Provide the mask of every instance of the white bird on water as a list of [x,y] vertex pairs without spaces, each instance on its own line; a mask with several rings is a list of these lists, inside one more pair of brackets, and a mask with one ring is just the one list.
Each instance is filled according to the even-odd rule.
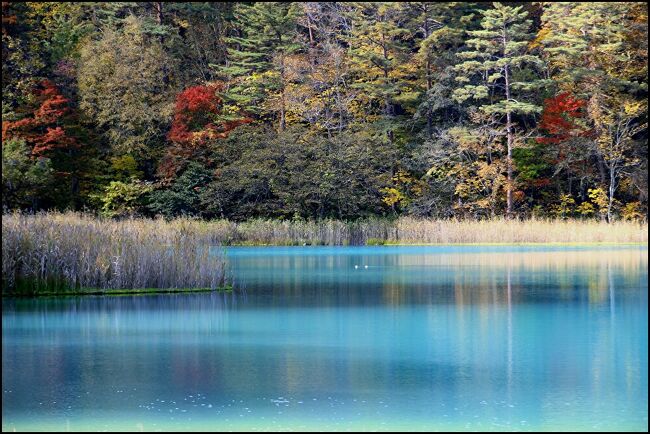
[[355,269],[359,269],[357,268],[360,266],[356,265],[354,267]]

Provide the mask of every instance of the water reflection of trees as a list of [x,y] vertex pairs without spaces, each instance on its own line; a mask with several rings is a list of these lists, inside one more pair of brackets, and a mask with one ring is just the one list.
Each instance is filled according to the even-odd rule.
[[504,285],[508,269],[511,275],[512,303],[533,302],[547,302],[559,299],[584,301],[591,303],[601,303],[607,300],[609,283],[608,269],[612,270],[615,279],[622,287],[637,288],[647,272],[647,250],[641,249],[624,250],[581,250],[545,252],[508,252],[432,254],[342,255],[287,255],[251,257],[234,261],[236,275],[241,285],[251,294],[269,296],[266,300],[273,305],[307,305],[324,306],[388,304],[392,305],[442,303],[469,304],[505,304],[506,300],[504,293],[495,289]]

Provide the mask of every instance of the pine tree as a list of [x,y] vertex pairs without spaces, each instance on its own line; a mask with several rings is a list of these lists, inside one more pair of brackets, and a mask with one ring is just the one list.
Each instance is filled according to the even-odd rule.
[[487,115],[495,116],[498,123],[502,124],[505,116],[505,128],[507,140],[507,155],[506,159],[507,175],[506,192],[507,208],[506,213],[508,217],[512,217],[513,203],[513,167],[512,152],[515,142],[515,116],[524,116],[538,113],[542,110],[529,93],[543,85],[545,81],[537,78],[524,68],[528,65],[542,67],[542,61],[538,56],[529,53],[528,48],[533,36],[530,32],[532,21],[526,18],[528,14],[521,6],[515,7],[507,6],[494,2],[494,8],[482,12],[481,30],[467,32],[472,37],[466,41],[469,50],[458,54],[464,61],[454,68],[459,74],[456,80],[464,85],[453,93],[455,98],[459,103],[471,99],[485,102],[477,107]]
[[253,4],[238,4],[234,11],[235,21],[232,35],[224,38],[228,46],[226,65],[215,66],[231,86],[224,94],[225,99],[246,112],[261,115],[265,110],[264,102],[270,97],[276,100],[274,111],[279,111],[279,129],[283,130],[286,125],[286,108],[285,91],[287,82],[286,71],[286,58],[301,48],[295,41],[295,28],[299,11],[297,4],[282,2],[257,2]]
[[350,15],[353,28],[348,40],[351,68],[355,76],[353,88],[360,90],[360,97],[358,101],[362,106],[358,107],[358,113],[368,119],[380,118],[386,125],[386,129],[389,139],[392,139],[392,134],[394,119],[397,114],[397,97],[401,94],[405,72],[412,66],[407,63],[407,53],[405,41],[409,34],[400,21],[400,10],[397,3],[388,3],[370,2],[368,3],[354,3]]
[[542,26],[535,41],[544,47],[544,54],[551,69],[551,74],[565,90],[572,89],[578,84],[584,92],[594,91],[596,86],[601,86],[602,91],[611,91],[616,89],[604,89],[606,83],[612,86],[618,85],[633,86],[634,81],[640,81],[647,76],[647,37],[644,47],[643,37],[635,27],[641,25],[647,31],[647,5],[645,6],[645,27],[639,19],[644,12],[636,10],[642,6],[637,3],[580,3],[554,2],[546,5],[542,18]]
[[448,3],[430,2],[408,2],[403,4],[405,14],[409,17],[408,27],[418,45],[418,50],[413,59],[420,69],[417,88],[422,89],[416,116],[426,118],[426,137],[431,137],[433,129],[434,113],[438,107],[444,104],[441,90],[451,92],[444,84],[444,77],[449,75],[449,68],[459,62],[456,55],[462,45],[465,31],[476,27],[472,19],[476,11],[476,4],[455,2]]

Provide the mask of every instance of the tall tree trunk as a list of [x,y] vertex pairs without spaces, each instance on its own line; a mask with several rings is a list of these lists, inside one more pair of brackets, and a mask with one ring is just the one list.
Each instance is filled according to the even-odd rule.
[[[389,58],[384,34],[382,34],[382,47],[384,60],[386,66],[383,67],[383,73],[386,84],[389,82],[389,69],[388,64]],[[390,101],[390,97],[387,93],[385,96],[385,102],[384,100],[385,106],[384,111],[386,116],[392,116],[392,109]]]
[[[384,111],[386,117],[394,117],[394,109],[391,103],[389,94],[385,94],[385,106]],[[386,39],[384,34],[382,34],[382,43],[383,55],[387,66],[389,58],[388,55]],[[389,67],[385,66],[383,69],[383,73],[386,83],[390,82],[389,81]],[[392,129],[387,131],[387,137],[392,144],[394,138]]]
[[[286,124],[286,105],[285,92],[286,88],[285,81],[285,53],[283,48],[281,48],[280,57],[280,84],[281,88],[280,93],[280,114],[279,131],[281,132],[285,130]],[[282,47],[282,34],[278,32],[277,36],[278,40],[278,47]]]
[[315,47],[312,29],[312,23],[311,18],[309,13],[306,13],[308,27],[309,37],[309,51],[310,69],[313,74],[315,67]]
[[607,222],[612,223],[612,211],[614,198],[614,194],[616,189],[616,166],[613,162],[610,166],[610,176],[608,192]]
[[[507,158],[506,162],[507,166],[507,183],[506,187],[507,203],[506,217],[509,219],[512,218],[512,177],[513,169],[512,161],[513,133],[511,115],[509,109],[506,113],[507,146]],[[506,100],[510,101],[510,96],[509,77],[508,64],[504,68]]]
[[[157,21],[159,25],[162,25],[163,19],[163,15],[162,8],[163,2],[155,2],[155,6],[157,14]],[[161,37],[162,39],[162,34]]]
[[601,155],[597,155],[598,168],[599,170],[600,181],[603,186],[606,182],[606,174],[605,167],[602,156]]
[[429,93],[431,89],[432,85],[431,68],[431,62],[429,57],[427,54],[427,60],[426,64],[427,72],[427,89],[426,87],[427,93],[427,136],[431,138],[432,132],[432,114],[431,105],[429,101]]
[[284,85],[281,92],[281,106],[280,111],[281,109],[280,120],[280,131],[284,131],[286,127],[285,100],[285,94]]
[[[432,87],[431,59],[429,51],[426,54],[426,82],[427,116],[427,137],[431,137],[432,133],[432,120],[431,105],[429,101],[429,93]],[[430,35],[430,32],[428,16],[428,5],[425,3],[423,7],[424,17],[424,37],[425,41]]]
[[286,102],[285,91],[286,87],[285,84],[285,80],[284,55],[281,55],[281,61],[280,78],[281,82],[280,99],[280,121],[279,130],[284,131],[286,127]]
[[[163,22],[163,2],[153,2],[156,10],[156,16],[158,25],[162,26]],[[163,75],[163,82],[165,85],[169,84],[169,73],[167,67],[167,65],[163,63],[161,66]],[[164,37],[161,33],[159,36],[159,42],[164,50]]]

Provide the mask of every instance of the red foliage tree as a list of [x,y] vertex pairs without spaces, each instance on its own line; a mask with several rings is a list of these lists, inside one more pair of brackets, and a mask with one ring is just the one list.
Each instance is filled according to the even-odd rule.
[[221,109],[223,100],[217,94],[224,89],[222,83],[210,83],[206,85],[194,86],[186,89],[177,96],[173,121],[168,137],[172,144],[159,166],[159,172],[163,177],[168,179],[174,176],[183,164],[190,160],[201,158],[206,151],[206,145],[210,140],[226,138],[230,132],[238,126],[251,122],[251,118],[243,117],[236,119],[219,119],[222,115]]
[[48,80],[43,80],[34,92],[36,107],[33,111],[32,115],[17,121],[2,121],[2,142],[11,138],[21,138],[25,140],[26,144],[32,148],[32,157],[49,157],[53,151],[77,148],[78,144],[74,138],[67,135],[63,125],[64,118],[69,112],[68,101],[54,84]]
[[539,143],[548,144],[558,144],[563,143],[574,137],[586,136],[587,130],[578,124],[577,120],[584,117],[583,109],[586,105],[586,101],[575,98],[568,92],[564,92],[545,100],[539,128],[546,132],[546,137],[542,137],[537,139]]
[[222,83],[210,83],[210,84],[190,87],[178,95],[175,108],[174,118],[168,138],[172,142],[180,144],[203,144],[208,139],[227,137],[230,131],[238,126],[251,121],[247,118],[216,122],[216,118],[221,114],[222,99],[216,94],[224,89]]
[[586,143],[576,139],[589,137],[594,133],[582,119],[586,116],[585,109],[587,101],[573,97],[568,91],[545,100],[541,119],[538,125],[545,135],[537,139],[538,143],[548,145],[547,153],[550,163],[558,168],[562,167],[569,172],[574,174],[578,177],[590,176],[594,166],[589,161],[589,152],[585,149]]

